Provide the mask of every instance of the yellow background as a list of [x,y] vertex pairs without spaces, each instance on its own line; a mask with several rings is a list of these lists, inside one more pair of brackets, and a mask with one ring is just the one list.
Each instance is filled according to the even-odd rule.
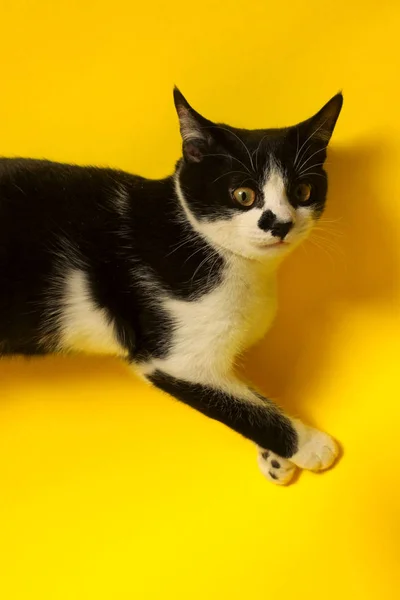
[[279,319],[265,342],[249,355],[245,369],[265,391],[336,437],[343,444],[343,458],[336,468],[321,476],[303,473],[295,485],[282,489],[267,483],[258,472],[252,445],[231,432],[137,382],[120,362],[104,359],[13,360],[1,362],[0,435],[0,597],[6,599],[74,600],[87,599],[232,599],[263,598],[385,599],[399,597],[400,410],[399,405],[400,117],[399,52],[400,6],[394,0],[351,2],[244,0],[160,1],[2,0],[0,18],[0,153],[115,166],[152,177],[169,174],[181,148],[171,95],[172,84],[177,83],[196,108],[211,118],[247,128],[290,124],[309,116],[342,87],[346,98],[329,157],[330,203],[323,229],[287,262],[281,274]]

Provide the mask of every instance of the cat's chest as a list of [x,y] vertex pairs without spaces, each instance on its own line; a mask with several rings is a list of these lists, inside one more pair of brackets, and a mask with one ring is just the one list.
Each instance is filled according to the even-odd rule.
[[171,342],[170,362],[176,362],[179,369],[183,363],[187,363],[185,368],[191,370],[205,364],[221,370],[230,369],[233,360],[236,355],[257,341],[263,336],[273,320],[276,310],[276,294],[275,275],[258,269],[248,269],[246,264],[236,264],[228,268],[221,284],[211,292],[192,302],[169,299],[165,300],[165,308],[173,319],[174,327]]

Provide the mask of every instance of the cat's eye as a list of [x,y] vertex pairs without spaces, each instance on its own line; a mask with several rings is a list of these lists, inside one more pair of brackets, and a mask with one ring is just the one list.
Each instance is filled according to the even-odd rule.
[[302,182],[304,183],[301,183],[297,184],[294,190],[294,194],[295,198],[298,203],[303,204],[308,202],[311,196],[311,193],[312,189],[310,184]]
[[241,187],[233,191],[233,196],[237,203],[243,206],[248,207],[252,206],[255,202],[256,196],[255,191],[250,188],[245,187]]

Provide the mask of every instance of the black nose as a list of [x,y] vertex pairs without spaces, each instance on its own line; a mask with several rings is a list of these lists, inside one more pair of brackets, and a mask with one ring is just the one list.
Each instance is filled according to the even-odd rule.
[[293,222],[291,221],[287,221],[289,222],[278,222],[272,227],[271,232],[273,236],[281,238],[282,241],[293,227]]
[[283,240],[289,232],[293,226],[293,221],[283,222],[277,221],[275,214],[270,210],[266,210],[261,216],[259,220],[258,225],[262,230],[267,231],[271,231],[271,234],[276,237],[279,237]]

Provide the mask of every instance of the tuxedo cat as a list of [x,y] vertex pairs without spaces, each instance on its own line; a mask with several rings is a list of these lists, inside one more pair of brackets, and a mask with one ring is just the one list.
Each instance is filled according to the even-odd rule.
[[324,210],[327,192],[327,176],[323,168],[327,147],[342,106],[342,94],[335,95],[315,116],[295,126],[279,129],[244,130],[211,122],[195,111],[177,89],[173,90],[183,143],[183,157],[178,162],[173,175],[163,180],[149,180],[117,170],[75,166],[30,159],[0,159],[0,354],[38,355],[76,351],[112,354],[122,357],[153,385],[253,441],[258,446],[258,462],[267,479],[280,485],[290,482],[296,467],[314,470],[328,469],[338,455],[337,445],[329,436],[284,414],[274,403],[238,379],[234,367],[236,357],[266,334],[276,311],[276,272],[283,258],[307,236]]

